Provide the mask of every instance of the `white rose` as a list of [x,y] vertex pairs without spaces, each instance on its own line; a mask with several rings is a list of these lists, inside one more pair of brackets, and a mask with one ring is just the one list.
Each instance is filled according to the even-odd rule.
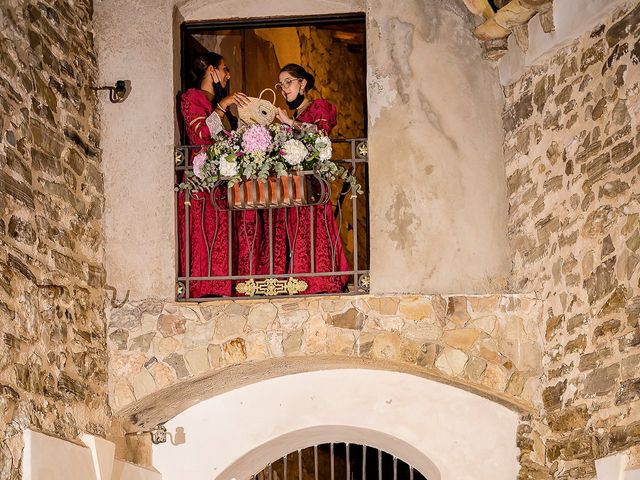
[[331,159],[332,153],[332,148],[331,141],[326,137],[322,137],[317,138],[315,142],[315,146],[318,151],[320,160],[325,161]]
[[231,162],[227,161],[226,158],[221,158],[220,163],[219,170],[221,175],[225,177],[232,177],[238,174],[238,166],[235,161]]
[[299,165],[305,159],[308,154],[308,151],[305,146],[300,140],[290,139],[284,143],[283,148],[283,156],[287,162],[291,165]]

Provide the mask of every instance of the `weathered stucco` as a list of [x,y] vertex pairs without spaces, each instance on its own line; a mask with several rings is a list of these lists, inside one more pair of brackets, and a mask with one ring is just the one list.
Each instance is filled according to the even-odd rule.
[[180,21],[367,11],[368,20],[368,99],[369,107],[372,288],[374,292],[463,293],[495,291],[508,271],[505,182],[500,146],[502,140],[499,117],[501,98],[493,66],[481,59],[480,47],[474,42],[465,10],[456,4],[411,0],[400,4],[377,1],[281,1],[207,2],[199,0],[175,6],[168,1],[125,2],[100,0],[95,2],[97,46],[102,82],[125,78],[132,81],[132,92],[125,104],[103,104],[104,133],[102,140],[107,202],[105,216],[107,280],[122,294],[129,289],[133,298],[174,296],[175,253],[173,178],[171,147],[175,140],[174,101],[179,73],[177,34]]
[[369,1],[368,63],[371,177],[371,279],[373,292],[473,293],[499,290],[509,265],[505,229],[506,215],[504,169],[500,162],[502,131],[498,114],[502,102],[495,72],[481,57],[481,49],[470,33],[471,24],[465,9],[455,2],[413,1],[399,2]]

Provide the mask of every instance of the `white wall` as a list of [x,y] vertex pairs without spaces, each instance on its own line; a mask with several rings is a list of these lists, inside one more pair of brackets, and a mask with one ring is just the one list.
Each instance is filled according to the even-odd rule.
[[108,284],[113,285],[123,293],[131,289],[132,298],[155,296],[172,297],[174,293],[175,271],[175,249],[172,152],[174,144],[174,95],[173,82],[172,5],[169,0],[94,0],[95,39],[98,58],[100,83],[113,85],[117,79],[131,80],[132,91],[124,103],[110,104],[105,93],[99,95],[101,110],[101,142],[106,200],[105,205],[105,263]]
[[166,424],[168,431],[184,426],[187,443],[177,446],[167,443],[153,446],[153,463],[166,480],[245,479],[268,463],[292,451],[318,443],[346,441],[367,443],[392,453],[427,474],[430,480],[514,480],[518,472],[516,438],[517,414],[488,400],[456,388],[407,374],[379,371],[349,369],[305,373],[272,379],[231,391],[200,403],[184,411]]
[[82,437],[91,444],[91,449],[79,443],[74,443],[39,432],[28,429],[23,432],[24,448],[22,463],[22,480],[162,480],[158,472],[118,460],[114,460],[113,455],[115,448],[111,442],[88,435]]

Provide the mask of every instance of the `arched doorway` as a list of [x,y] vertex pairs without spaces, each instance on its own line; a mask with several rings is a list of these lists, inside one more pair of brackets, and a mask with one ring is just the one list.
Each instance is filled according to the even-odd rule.
[[368,479],[379,480],[387,479],[402,480],[427,480],[426,476],[419,472],[411,465],[399,458],[378,448],[344,442],[346,443],[325,443],[308,447],[291,452],[265,466],[262,470],[252,476],[250,480],[364,480]]
[[[345,443],[370,446],[388,453],[412,466],[429,480],[491,478],[495,480],[511,480],[517,476],[517,448],[515,444],[518,414],[484,398],[454,387],[404,373],[354,369],[342,369],[301,373],[269,379],[228,391],[191,406],[166,423],[167,430],[173,432],[182,426],[186,440],[178,446],[169,442],[153,446],[153,464],[166,480],[190,479],[195,480],[248,480],[264,467],[291,452],[329,443]],[[393,480],[393,473],[382,478]],[[368,479],[376,480],[377,476],[366,475]]]

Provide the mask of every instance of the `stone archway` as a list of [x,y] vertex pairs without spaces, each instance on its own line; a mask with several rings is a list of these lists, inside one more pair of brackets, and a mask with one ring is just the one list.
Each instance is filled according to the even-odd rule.
[[160,301],[132,303],[110,312],[110,397],[113,408],[146,429],[167,420],[193,404],[227,391],[269,378],[309,371],[344,368],[362,368],[403,372],[449,384],[491,399],[519,412],[528,412],[538,391],[540,368],[539,308],[536,300],[520,295],[503,296],[413,296],[379,297],[374,296],[284,299],[260,302],[243,300],[200,304],[178,304]]

